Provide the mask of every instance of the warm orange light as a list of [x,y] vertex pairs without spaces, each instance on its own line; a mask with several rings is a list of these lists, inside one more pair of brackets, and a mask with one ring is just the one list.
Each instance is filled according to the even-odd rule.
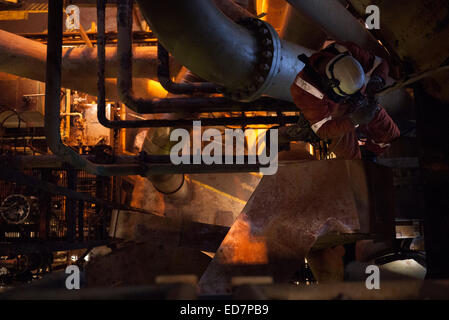
[[309,153],[313,156],[315,156],[314,149],[313,145],[311,144],[309,144]]
[[[268,1],[266,0],[257,0],[256,5],[256,7],[257,15],[261,15],[263,13],[267,13],[268,9]],[[264,17],[260,18],[265,21],[266,20],[266,16]]]
[[239,218],[235,222],[230,231],[222,243],[219,250],[219,263],[224,264],[252,265],[253,264],[267,264],[268,260],[266,240],[264,236],[256,236],[251,233],[251,226],[247,220]]
[[166,97],[168,93],[162,86],[159,82],[152,80],[148,80],[147,85],[147,87],[149,95],[154,97],[155,98],[164,98]]

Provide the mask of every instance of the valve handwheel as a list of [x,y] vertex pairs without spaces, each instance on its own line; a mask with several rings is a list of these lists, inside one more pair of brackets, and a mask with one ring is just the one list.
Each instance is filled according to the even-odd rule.
[[31,210],[31,206],[29,200],[25,196],[18,194],[14,194],[9,196],[3,201],[0,209],[0,213],[3,219],[7,222],[11,224],[18,224],[22,223],[29,217]]

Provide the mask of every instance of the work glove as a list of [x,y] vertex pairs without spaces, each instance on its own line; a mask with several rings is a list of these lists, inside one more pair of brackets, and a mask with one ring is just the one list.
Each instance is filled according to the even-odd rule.
[[381,77],[377,76],[373,76],[367,84],[365,92],[368,97],[374,97],[376,93],[378,93],[384,86],[384,81]]
[[370,123],[373,120],[377,113],[380,109],[378,105],[378,104],[373,101],[356,109],[355,111],[348,116],[354,126],[363,125]]

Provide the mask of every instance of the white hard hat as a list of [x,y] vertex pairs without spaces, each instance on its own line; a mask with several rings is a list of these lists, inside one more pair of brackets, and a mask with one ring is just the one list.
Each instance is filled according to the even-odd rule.
[[363,86],[365,82],[365,73],[360,63],[350,55],[347,52],[342,54],[338,55],[329,62],[326,67],[326,74],[335,93],[341,96],[348,96],[357,93]]

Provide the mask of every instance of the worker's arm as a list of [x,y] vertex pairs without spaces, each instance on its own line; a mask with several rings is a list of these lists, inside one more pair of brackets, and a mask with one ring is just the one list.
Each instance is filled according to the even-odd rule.
[[317,135],[322,139],[330,139],[340,137],[354,130],[355,126],[349,118],[343,118],[333,119],[331,118],[320,126],[317,126],[317,122],[311,127]]
[[330,114],[329,103],[332,103],[324,96],[314,95],[301,88],[301,81],[298,81],[298,78],[304,78],[308,80],[302,71],[297,77],[291,88],[291,93],[296,106],[300,109],[304,116],[310,123],[313,131],[322,139],[329,139],[339,137],[347,133],[352,131],[355,127],[352,121],[348,118],[343,118],[333,119]]

